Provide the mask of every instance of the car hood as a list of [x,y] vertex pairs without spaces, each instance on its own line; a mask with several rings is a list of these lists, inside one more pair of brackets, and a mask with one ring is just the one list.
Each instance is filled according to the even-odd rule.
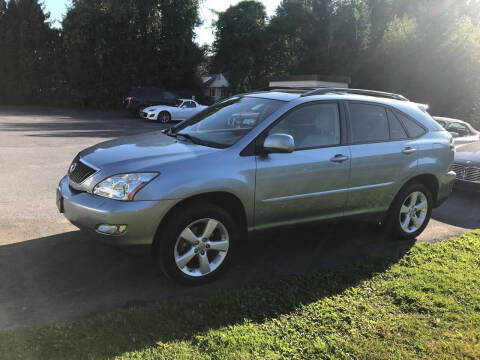
[[474,165],[480,165],[480,142],[472,143],[460,146],[456,148],[455,157],[455,162],[466,163]]
[[158,166],[165,163],[198,157],[213,152],[218,151],[218,149],[195,144],[189,141],[181,141],[166,135],[160,131],[156,131],[147,133],[124,137],[100,143],[84,150],[79,155],[81,159],[88,164],[101,169],[108,168],[118,172],[131,171],[136,171],[159,170]]

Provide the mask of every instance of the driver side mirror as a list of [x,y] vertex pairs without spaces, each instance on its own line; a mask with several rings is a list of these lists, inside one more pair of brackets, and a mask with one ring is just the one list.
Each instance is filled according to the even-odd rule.
[[264,150],[269,153],[293,153],[295,146],[294,139],[291,135],[285,134],[270,134],[265,140],[263,146]]

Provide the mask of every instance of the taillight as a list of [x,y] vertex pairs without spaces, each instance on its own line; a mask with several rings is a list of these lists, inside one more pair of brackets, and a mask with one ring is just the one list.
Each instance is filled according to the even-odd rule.
[[451,137],[450,140],[450,147],[454,152],[455,150],[455,146],[453,137]]

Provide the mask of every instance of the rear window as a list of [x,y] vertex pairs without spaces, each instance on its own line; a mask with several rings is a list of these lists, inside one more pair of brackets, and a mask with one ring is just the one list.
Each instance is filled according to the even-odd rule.
[[386,110],[384,107],[376,105],[356,103],[350,103],[349,105],[352,134],[352,139],[353,143],[363,143],[384,141],[388,141],[390,137],[388,120]]
[[422,127],[413,120],[407,117],[401,113],[397,111],[394,111],[395,115],[404,125],[406,129],[409,136],[409,137],[414,138],[420,137],[421,135],[425,134],[425,131],[423,127]]
[[392,140],[401,140],[409,138],[403,126],[397,118],[390,109],[387,109],[387,113],[390,127],[390,135]]

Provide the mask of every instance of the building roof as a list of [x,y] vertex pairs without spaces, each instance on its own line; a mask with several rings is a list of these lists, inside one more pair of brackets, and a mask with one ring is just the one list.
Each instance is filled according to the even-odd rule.
[[222,74],[209,74],[201,76],[203,82],[203,86],[205,87],[209,87],[217,80],[221,80],[222,78]]
[[281,82],[288,81],[315,81],[336,82],[351,84],[351,78],[346,76],[334,76],[330,75],[312,74],[307,74],[303,75],[294,75],[271,78],[270,81],[278,82],[283,81]]

